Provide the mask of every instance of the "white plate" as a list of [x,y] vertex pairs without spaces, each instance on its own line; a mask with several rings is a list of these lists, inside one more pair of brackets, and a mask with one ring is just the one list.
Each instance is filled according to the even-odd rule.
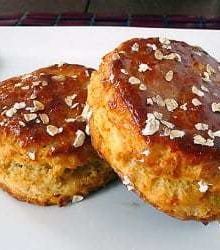
[[[205,226],[200,223],[192,222],[182,222],[167,216],[140,201],[133,193],[129,192],[121,184],[116,183],[98,192],[82,202],[62,208],[54,207],[39,207],[19,202],[0,191],[0,249],[5,250],[83,250],[142,250],[146,249],[153,250],[220,250],[220,225],[216,222]],[[80,27],[74,28],[70,27],[22,28],[8,28],[0,28],[0,79],[31,71],[38,68],[62,61],[83,64],[88,66],[97,67],[102,56],[123,41],[130,38],[137,37],[162,36],[184,41],[201,46],[212,55],[220,59],[220,31],[215,31],[135,28]]]

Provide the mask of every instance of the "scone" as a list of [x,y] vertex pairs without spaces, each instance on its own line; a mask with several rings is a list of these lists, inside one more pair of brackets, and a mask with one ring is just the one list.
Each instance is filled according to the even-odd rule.
[[90,137],[85,134],[89,132],[86,123],[87,117],[91,114],[86,104],[87,92],[87,84],[89,83],[92,70],[79,65],[56,65],[38,70],[30,74],[12,78],[1,83],[0,88],[0,108],[1,112],[0,119],[0,186],[17,199],[41,205],[48,205],[57,204],[61,206],[71,201],[79,201],[91,191],[98,189],[114,178],[113,170],[107,164],[101,160],[91,146]]
[[93,73],[88,92],[88,103],[92,109],[92,115],[90,121],[90,131],[92,138],[92,142],[97,151],[103,156],[119,175],[129,190],[134,190],[144,199],[160,210],[172,216],[182,219],[190,219],[208,221],[220,218],[220,103],[220,67],[217,61],[200,48],[191,46],[183,42],[173,41],[163,38],[150,38],[148,39],[133,39],[125,42],[113,51],[104,57],[98,71]]

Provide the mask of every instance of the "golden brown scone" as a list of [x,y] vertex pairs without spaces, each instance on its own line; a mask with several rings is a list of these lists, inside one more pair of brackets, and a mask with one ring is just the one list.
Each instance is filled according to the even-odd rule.
[[220,71],[219,63],[200,48],[191,46],[183,42],[169,40],[161,38],[151,38],[147,39],[133,39],[126,42],[104,57],[98,72],[93,73],[88,92],[88,102],[92,109],[92,116],[90,120],[90,130],[93,145],[121,177],[129,190],[133,189],[146,201],[170,215],[182,219],[190,219],[208,221],[220,218],[220,103]]
[[0,87],[0,108],[1,112],[0,119],[0,186],[7,191],[17,199],[41,205],[50,205],[55,204],[64,205],[72,200],[76,201],[80,200],[90,192],[101,187],[113,179],[114,175],[110,167],[98,157],[91,145],[90,139],[87,135],[86,121],[91,112],[86,104],[87,92],[87,88],[92,70],[79,65],[75,65],[63,64],[41,69],[29,74],[3,81]]

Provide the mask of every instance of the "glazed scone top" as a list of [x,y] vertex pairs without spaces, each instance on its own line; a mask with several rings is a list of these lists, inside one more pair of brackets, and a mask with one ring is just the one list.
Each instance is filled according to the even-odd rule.
[[[182,42],[174,41],[163,38],[150,38],[148,39],[132,39],[122,44],[113,52],[106,56],[108,64],[109,72],[102,80],[114,86],[126,105],[139,129],[140,133],[145,138],[147,143],[158,142],[162,144],[170,145],[173,150],[181,149],[184,153],[193,153],[194,156],[207,156],[210,160],[213,156],[220,157],[220,67],[218,62],[199,47],[194,47]],[[109,103],[110,108],[114,109],[116,104]]]
[[82,151],[78,154],[84,154],[90,147],[90,141],[86,135],[86,119],[90,112],[86,104],[87,92],[87,85],[90,79],[91,70],[79,65],[72,65],[64,64],[62,65],[55,65],[47,68],[41,69],[29,74],[3,81],[0,87],[0,108],[1,112],[0,119],[0,129],[7,135],[13,135],[19,143],[21,147],[26,148],[33,146],[36,147],[50,145],[50,151],[51,155],[55,154]]

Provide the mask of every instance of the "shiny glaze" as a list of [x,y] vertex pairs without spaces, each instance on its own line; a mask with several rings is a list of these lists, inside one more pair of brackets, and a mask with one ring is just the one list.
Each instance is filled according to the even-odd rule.
[[[147,113],[151,113],[155,111],[159,112],[163,114],[163,119],[174,124],[176,129],[181,130],[185,132],[185,136],[171,140],[169,137],[161,136],[162,130],[161,125],[159,131],[153,135],[148,136],[144,136],[146,143],[153,143],[157,142],[166,145],[170,145],[171,149],[175,151],[179,150],[190,155],[195,161],[202,158],[213,160],[220,159],[220,138],[215,136],[213,148],[201,145],[197,145],[193,143],[193,136],[198,134],[208,139],[207,131],[198,131],[195,127],[195,123],[207,123],[212,131],[220,130],[220,113],[213,113],[210,106],[214,102],[220,102],[220,78],[219,63],[200,48],[190,46],[183,42],[171,41],[171,49],[162,48],[162,45],[157,38],[151,38],[149,39],[133,39],[124,43],[115,50],[111,55],[117,53],[121,56],[116,60],[111,60],[111,73],[114,77],[112,83],[124,101],[140,131],[144,128],[147,117]],[[165,107],[160,107],[156,104],[151,105],[147,105],[146,98],[159,95],[163,98],[173,98],[178,102],[179,106],[188,102],[186,111],[178,108],[170,113]],[[181,56],[181,62],[174,60],[159,60],[155,58],[153,49],[147,46],[147,44],[155,44],[160,51],[165,55],[175,52]],[[210,77],[211,82],[207,83],[203,81],[201,76],[206,69],[206,64],[210,64],[217,72]],[[146,91],[139,90],[138,85],[133,85],[128,82],[129,76],[134,76],[141,80],[147,87]],[[209,89],[209,93],[204,92],[204,96],[200,97],[191,92],[193,84],[199,88],[202,84]],[[139,72],[138,65],[142,63],[147,64],[153,69],[151,71]],[[170,69],[174,72],[173,79],[169,82],[165,80],[165,75]],[[192,98],[198,98],[203,105],[195,107],[192,103]],[[138,43],[139,47],[139,51],[132,51],[131,47],[134,43]],[[129,74],[122,73],[121,69],[125,69]],[[115,106],[111,102],[111,107]],[[108,79],[103,79],[109,81]]]
[[[50,155],[54,155],[62,153],[78,152],[82,157],[90,151],[92,151],[89,138],[87,137],[83,147],[75,148],[72,146],[75,136],[75,132],[79,129],[85,131],[86,122],[80,122],[68,123],[64,120],[67,118],[75,118],[81,114],[85,104],[87,96],[87,85],[89,81],[92,70],[79,65],[71,65],[65,64],[60,66],[56,65],[38,70],[30,74],[30,76],[22,80],[22,77],[15,77],[5,81],[3,81],[0,87],[0,108],[1,112],[11,107],[17,102],[25,102],[27,107],[33,107],[33,100],[29,99],[33,93],[37,96],[35,100],[39,101],[44,104],[45,108],[41,111],[33,112],[38,114],[43,113],[47,114],[50,120],[48,124],[63,128],[63,132],[54,136],[50,136],[46,131],[46,124],[40,123],[33,121],[26,122],[23,115],[30,112],[24,108],[19,110],[11,118],[2,113],[0,116],[0,121],[6,121],[0,128],[7,135],[14,135],[21,147],[30,147],[51,146]],[[73,94],[77,94],[74,103],[80,103],[76,108],[72,109],[65,104],[65,97],[73,95]],[[58,76],[60,75],[65,76],[65,81],[60,81],[54,80],[52,76]],[[19,83],[22,82],[24,86],[29,86],[29,89],[23,89],[20,87],[15,87],[15,84]],[[19,120],[25,122],[25,127],[23,127],[19,124]],[[33,86],[33,83],[39,81],[41,82],[38,86]],[[42,86],[42,81],[47,83],[47,86]],[[73,78],[74,75],[78,75],[76,79]]]

